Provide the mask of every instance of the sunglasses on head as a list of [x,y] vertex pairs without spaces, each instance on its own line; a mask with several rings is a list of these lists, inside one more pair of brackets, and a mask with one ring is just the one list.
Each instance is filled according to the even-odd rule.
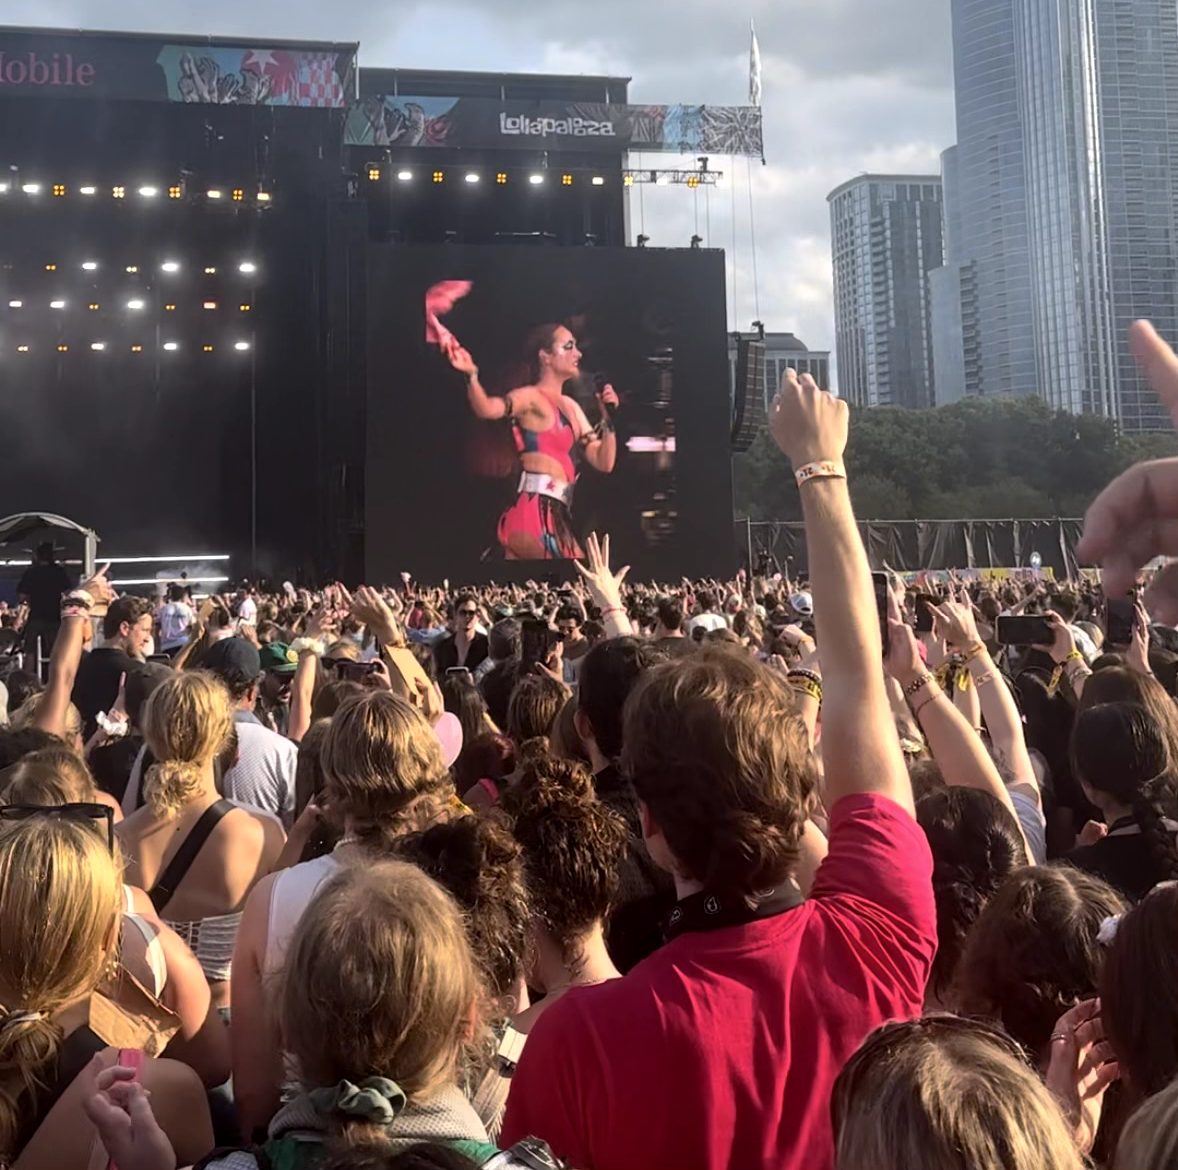
[[109,850],[113,855],[114,847],[113,810],[103,804],[84,802],[72,802],[61,805],[38,805],[8,804],[0,805],[0,821],[22,821],[40,817],[48,817],[78,823],[95,825],[99,821],[105,822],[105,833]]

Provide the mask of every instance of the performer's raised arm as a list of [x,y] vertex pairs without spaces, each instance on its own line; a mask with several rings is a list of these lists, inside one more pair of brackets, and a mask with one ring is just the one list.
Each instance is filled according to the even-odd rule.
[[468,351],[452,338],[450,344],[443,349],[453,368],[466,377],[468,400],[475,417],[486,420],[499,420],[511,415],[509,397],[489,396],[480,382],[478,366]]

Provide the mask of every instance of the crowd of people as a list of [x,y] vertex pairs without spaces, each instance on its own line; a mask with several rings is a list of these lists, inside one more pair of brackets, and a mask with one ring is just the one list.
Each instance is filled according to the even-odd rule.
[[[771,409],[770,429],[799,482],[806,520],[808,576],[642,585],[611,565],[608,539],[588,538],[575,585],[285,589],[193,600],[181,584],[161,600],[116,595],[101,572],[74,590],[46,548],[22,587],[26,604],[0,615],[7,661],[0,729],[0,1166],[21,1169],[397,1170],[568,1166],[585,1170],[1080,1170],[1166,1170],[1178,1161],[1178,572],[1153,574],[1125,643],[1107,640],[1106,598],[1124,598],[1154,554],[1178,554],[1178,468],[1170,461],[1134,467],[1092,505],[1081,553],[1105,571],[1095,582],[890,582],[882,613],[847,491],[847,406],[789,372]],[[1135,344],[1156,390],[1178,417],[1178,358],[1143,324]],[[1048,637],[1021,647],[1001,636],[1005,617],[1038,614]]]

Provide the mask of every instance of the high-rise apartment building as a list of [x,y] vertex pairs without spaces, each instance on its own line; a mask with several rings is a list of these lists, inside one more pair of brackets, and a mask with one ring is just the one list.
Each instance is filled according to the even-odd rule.
[[862,175],[840,186],[829,195],[831,222],[839,394],[854,405],[924,407],[934,404],[934,384],[931,314],[928,273],[942,265],[942,184],[939,176],[889,175]]
[[1150,317],[1168,337],[1178,334],[1178,15],[1172,0],[952,0],[958,144],[943,158],[948,223],[945,267],[931,278],[939,402],[965,395],[1038,394],[1062,409],[1114,417],[1129,431],[1169,426],[1168,417],[1144,384],[1127,349],[1126,328],[1136,317]]

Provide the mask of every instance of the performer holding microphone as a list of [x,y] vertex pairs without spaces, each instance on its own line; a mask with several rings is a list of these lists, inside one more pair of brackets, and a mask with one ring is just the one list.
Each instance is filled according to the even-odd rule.
[[466,377],[469,406],[477,418],[489,420],[509,419],[522,470],[516,501],[499,517],[498,540],[507,559],[533,560],[582,558],[583,554],[572,528],[571,505],[577,474],[575,455],[579,451],[589,465],[605,475],[614,471],[618,444],[611,419],[620,399],[611,385],[605,385],[597,395],[602,418],[592,427],[578,402],[564,391],[565,384],[579,376],[582,355],[572,332],[562,325],[544,324],[529,331],[523,351],[528,365],[528,381],[500,396],[488,395],[479,380],[479,369],[471,355],[437,319],[437,310],[445,311],[466,291],[461,282],[447,282],[447,290],[431,289],[434,300],[427,294],[427,337],[437,343],[453,368]]

